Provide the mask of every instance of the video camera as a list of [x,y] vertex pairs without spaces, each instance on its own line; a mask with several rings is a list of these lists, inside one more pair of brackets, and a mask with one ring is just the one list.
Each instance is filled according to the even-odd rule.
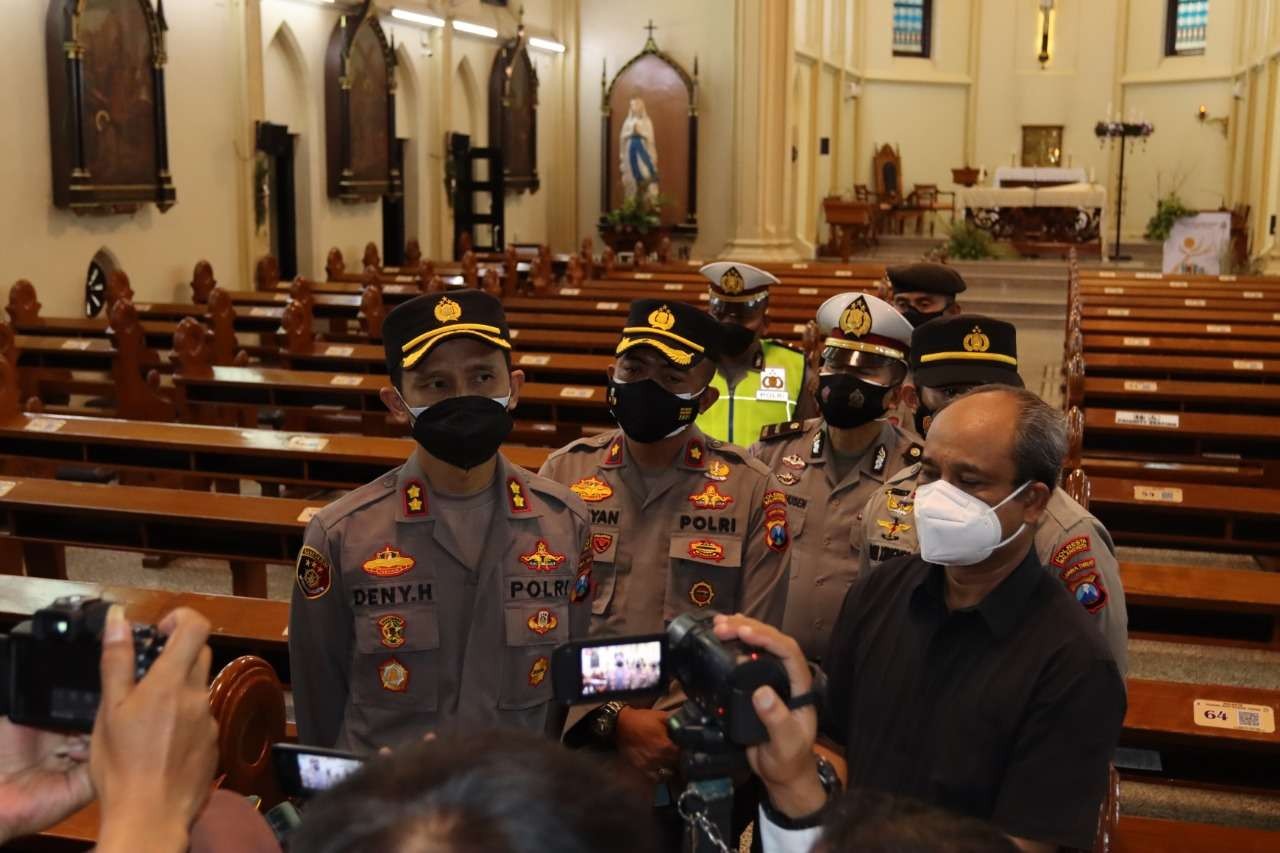
[[[714,634],[712,622],[715,612],[687,613],[670,622],[666,633],[576,642],[556,647],[551,666],[555,698],[563,704],[632,699],[661,693],[672,676],[682,685],[690,701],[674,721],[672,736],[680,745],[695,748],[754,745],[767,740],[767,733],[751,702],[755,689],[769,684],[785,702],[790,698],[790,682],[780,659],[765,651],[746,647],[740,641],[722,642]],[[694,742],[684,744],[682,734],[692,737]]]
[[[56,599],[52,605],[35,612],[31,619],[17,624],[7,636],[0,635],[0,714],[17,724],[39,728],[88,732],[92,730],[101,696],[100,663],[103,632],[111,601],[81,596],[70,596]],[[166,639],[154,626],[134,625],[132,629],[136,680],[144,677],[164,647]]]

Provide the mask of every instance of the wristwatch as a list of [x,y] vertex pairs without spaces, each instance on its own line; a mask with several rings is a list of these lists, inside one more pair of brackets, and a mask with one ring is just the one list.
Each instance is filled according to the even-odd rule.
[[604,744],[612,744],[615,738],[618,716],[621,710],[628,706],[624,702],[612,701],[605,704],[598,709],[591,722],[592,733],[597,742]]
[[767,795],[761,800],[760,805],[771,823],[782,829],[789,830],[809,829],[820,825],[827,807],[842,793],[843,787],[835,768],[824,756],[815,754],[817,775],[826,794],[826,802],[813,813],[796,818],[792,818],[774,809]]

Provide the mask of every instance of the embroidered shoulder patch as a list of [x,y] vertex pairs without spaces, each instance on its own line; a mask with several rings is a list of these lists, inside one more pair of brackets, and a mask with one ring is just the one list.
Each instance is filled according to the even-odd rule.
[[1065,568],[1078,557],[1089,552],[1091,546],[1089,537],[1083,535],[1072,538],[1060,546],[1054,553],[1050,561],[1052,565],[1058,568]]
[[312,600],[320,598],[330,590],[332,578],[332,569],[325,557],[316,549],[310,546],[303,546],[299,553],[296,566],[297,582],[300,590],[307,599]]

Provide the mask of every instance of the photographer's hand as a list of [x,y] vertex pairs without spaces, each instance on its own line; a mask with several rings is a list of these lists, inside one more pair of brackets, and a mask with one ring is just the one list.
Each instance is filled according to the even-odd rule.
[[617,719],[615,741],[618,751],[627,762],[648,775],[652,779],[659,780],[661,771],[676,769],[679,759],[679,750],[670,738],[666,724],[669,712],[648,709],[626,707],[620,711]]
[[185,851],[190,824],[208,797],[217,761],[217,727],[209,711],[208,687],[211,653],[206,643],[210,623],[192,610],[181,608],[168,615],[157,627],[169,636],[164,649],[142,681],[134,683],[134,651],[131,630],[119,606],[111,606],[104,632],[101,666],[102,698],[92,738],[90,772],[103,809],[97,851],[136,850],[144,837],[148,851]]
[[94,798],[87,762],[89,755],[87,736],[61,734],[13,724],[8,719],[0,718],[0,844],[19,836],[35,833],[51,826],[88,804]]
[[[789,817],[798,818],[814,814],[826,804],[827,795],[818,775],[814,751],[818,725],[816,708],[808,706],[795,710],[790,710],[773,689],[767,686],[757,689],[753,696],[753,704],[769,735],[769,741],[747,749],[747,758],[753,770],[765,785],[774,809]],[[761,648],[779,657],[789,677],[791,694],[798,697],[812,688],[812,676],[802,651],[794,639],[759,621],[737,614],[731,616],[717,615],[714,622],[716,636],[722,640],[740,640],[747,645]]]

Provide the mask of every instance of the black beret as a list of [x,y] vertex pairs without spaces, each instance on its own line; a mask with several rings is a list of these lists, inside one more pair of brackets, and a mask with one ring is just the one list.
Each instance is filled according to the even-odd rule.
[[384,319],[382,331],[388,372],[411,369],[440,341],[455,335],[469,335],[508,352],[511,348],[510,336],[503,308],[498,299],[483,291],[472,289],[462,289],[450,292],[418,296],[395,307]]
[[916,328],[912,335],[909,361],[915,385],[926,387],[991,383],[1024,387],[1024,383],[1018,372],[1016,329],[1011,323],[975,314],[962,314],[937,318]]
[[894,293],[921,292],[952,296],[966,290],[966,285],[963,279],[955,269],[946,265],[930,263],[914,263],[914,264],[891,266],[886,269],[886,275]]
[[619,355],[636,346],[649,346],[657,350],[673,365],[682,368],[689,368],[706,358],[718,360],[722,346],[724,331],[720,323],[697,307],[686,303],[651,299],[641,299],[631,302],[626,326],[615,352]]

